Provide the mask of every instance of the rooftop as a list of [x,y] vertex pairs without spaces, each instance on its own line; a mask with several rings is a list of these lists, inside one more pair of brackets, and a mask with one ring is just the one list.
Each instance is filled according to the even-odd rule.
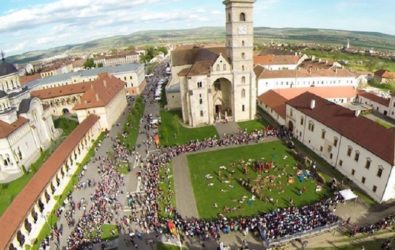
[[261,66],[256,66],[254,70],[258,79],[262,79],[285,78],[290,78],[313,77],[356,77],[356,75],[350,71],[345,69],[313,69],[307,70],[309,69],[287,70],[266,70]]

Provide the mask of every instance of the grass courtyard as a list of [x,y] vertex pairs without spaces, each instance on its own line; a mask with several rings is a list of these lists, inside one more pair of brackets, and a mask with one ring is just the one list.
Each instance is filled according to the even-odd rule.
[[[266,143],[202,153],[189,155],[188,162],[195,197],[200,218],[208,219],[215,218],[220,213],[228,217],[247,216],[255,215],[261,212],[266,212],[279,207],[289,207],[291,200],[297,206],[308,204],[312,203],[321,199],[329,194],[329,190],[323,186],[321,192],[316,192],[317,182],[312,178],[305,178],[302,182],[298,178],[297,160],[289,153],[287,148],[279,141],[275,141]],[[269,170],[265,170],[261,175],[250,166],[247,167],[247,172],[245,175],[243,167],[250,158],[251,160],[273,161],[273,167]],[[260,187],[259,197],[255,192],[255,199],[252,198],[253,194],[251,188],[246,187],[241,184],[241,180],[253,184],[254,188]],[[240,163],[242,159],[245,163]],[[232,208],[238,208],[233,211]]]
[[180,118],[179,113],[175,111],[169,111],[161,110],[160,114],[161,118],[161,124],[159,128],[160,144],[164,146],[168,146],[185,144],[192,140],[198,139],[200,140],[217,135],[217,132],[214,126],[209,126],[198,128],[187,128],[182,126]]
[[256,130],[261,130],[269,125],[268,124],[268,123],[262,119],[258,120],[255,120],[243,122],[239,122],[238,125],[241,128],[239,129],[245,130],[245,129],[250,133]]

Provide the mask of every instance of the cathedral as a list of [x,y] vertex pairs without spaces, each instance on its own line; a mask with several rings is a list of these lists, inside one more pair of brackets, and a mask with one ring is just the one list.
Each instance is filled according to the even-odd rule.
[[41,102],[38,98],[31,97],[27,88],[22,88],[19,79],[18,72],[14,65],[6,62],[3,54],[0,63],[0,183],[5,183],[16,179],[24,174],[24,172],[29,171],[30,165],[39,158],[41,152],[50,146],[51,142],[57,135],[57,131],[54,126],[51,114],[43,106]]
[[255,0],[224,0],[224,4],[226,8],[226,47],[201,48],[203,47],[179,48],[172,52],[172,74],[171,81],[167,89],[168,106],[172,108],[181,108],[184,123],[193,127],[202,126],[219,122],[230,121],[238,122],[255,119],[256,109],[256,80],[253,62],[253,34],[253,7]]

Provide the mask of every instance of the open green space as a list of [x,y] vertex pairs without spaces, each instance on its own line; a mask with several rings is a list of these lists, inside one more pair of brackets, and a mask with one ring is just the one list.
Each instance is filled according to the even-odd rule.
[[336,169],[319,156],[304,145],[295,139],[294,141],[296,150],[306,156],[311,160],[316,162],[318,172],[321,177],[327,182],[331,181],[334,177],[338,181],[352,188],[352,189],[359,197],[361,199],[369,206],[378,204],[363,191],[349,180]]
[[143,99],[140,95],[136,100],[134,106],[128,116],[127,121],[124,126],[123,129],[124,133],[126,133],[126,137],[122,139],[125,146],[129,149],[133,149],[136,144],[137,139],[140,127],[140,121],[144,114],[145,106]]
[[187,128],[182,125],[179,112],[175,111],[166,111],[162,109],[160,113],[161,117],[161,123],[159,128],[160,144],[166,146],[179,145],[188,143],[189,141],[198,139],[201,140],[217,135],[217,132],[214,126],[209,126],[197,128]]
[[395,82],[391,82],[381,83],[379,81],[375,80],[370,80],[368,84],[373,87],[386,91],[393,92],[391,91],[395,91]]
[[[385,239],[374,239],[376,240],[372,240],[360,242],[355,242],[351,241],[349,245],[342,246],[338,247],[320,248],[314,248],[314,250],[354,250],[358,249],[373,250],[382,249],[381,247],[382,245],[385,241]],[[395,240],[392,239],[391,246],[393,250],[395,247]],[[310,249],[312,248],[308,248],[306,249]]]
[[63,130],[63,132],[62,136],[67,136],[78,126],[78,122],[76,120],[67,118],[65,117],[61,117],[54,120],[54,124],[55,128],[59,128]]
[[159,214],[162,218],[167,218],[172,216],[172,213],[168,213],[171,212],[166,208],[176,208],[175,190],[174,186],[173,169],[171,164],[168,164],[160,169],[159,178],[159,189],[160,195],[158,196]]
[[330,51],[319,49],[307,49],[302,52],[310,56],[315,56],[319,58],[341,62],[342,61],[347,61],[346,67],[356,71],[366,71],[373,72],[382,69],[386,69],[391,71],[395,71],[395,62],[388,59],[384,59],[367,55],[353,54],[340,51]]
[[160,243],[157,243],[156,248],[156,250],[186,250],[186,248],[184,247],[181,248],[177,246]]
[[[291,154],[286,147],[281,141],[275,141],[266,143],[260,144],[197,154],[188,155],[188,161],[194,193],[200,218],[208,219],[217,217],[219,213],[228,217],[247,216],[255,215],[261,212],[266,212],[279,207],[287,207],[293,204],[299,206],[312,203],[321,199],[329,194],[329,190],[324,186],[320,192],[316,192],[317,182],[311,177],[307,177],[302,180],[297,176],[307,172],[299,169],[300,165]],[[252,166],[258,160],[264,162],[273,162],[272,168],[261,173],[260,175]],[[250,183],[250,187],[243,186],[242,181]],[[253,164],[248,163],[249,159],[253,161]],[[255,188],[255,193],[251,193]],[[246,167],[247,173],[244,172]],[[255,199],[251,196],[255,195]]]
[[268,123],[261,119],[259,120],[255,120],[243,122],[239,122],[238,125],[242,130],[247,130],[248,133],[250,133],[256,130],[261,130],[268,126]]

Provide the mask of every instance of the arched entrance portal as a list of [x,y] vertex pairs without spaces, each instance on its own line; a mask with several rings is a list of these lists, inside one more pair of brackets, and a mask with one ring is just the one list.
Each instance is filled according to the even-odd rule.
[[66,108],[65,107],[62,111],[64,115],[66,115],[70,113],[68,109]]
[[214,118],[215,122],[230,121],[234,120],[233,119],[232,100],[232,86],[231,82],[227,79],[223,78],[220,78],[216,80],[212,86],[213,99],[213,103],[214,105],[213,110]]

